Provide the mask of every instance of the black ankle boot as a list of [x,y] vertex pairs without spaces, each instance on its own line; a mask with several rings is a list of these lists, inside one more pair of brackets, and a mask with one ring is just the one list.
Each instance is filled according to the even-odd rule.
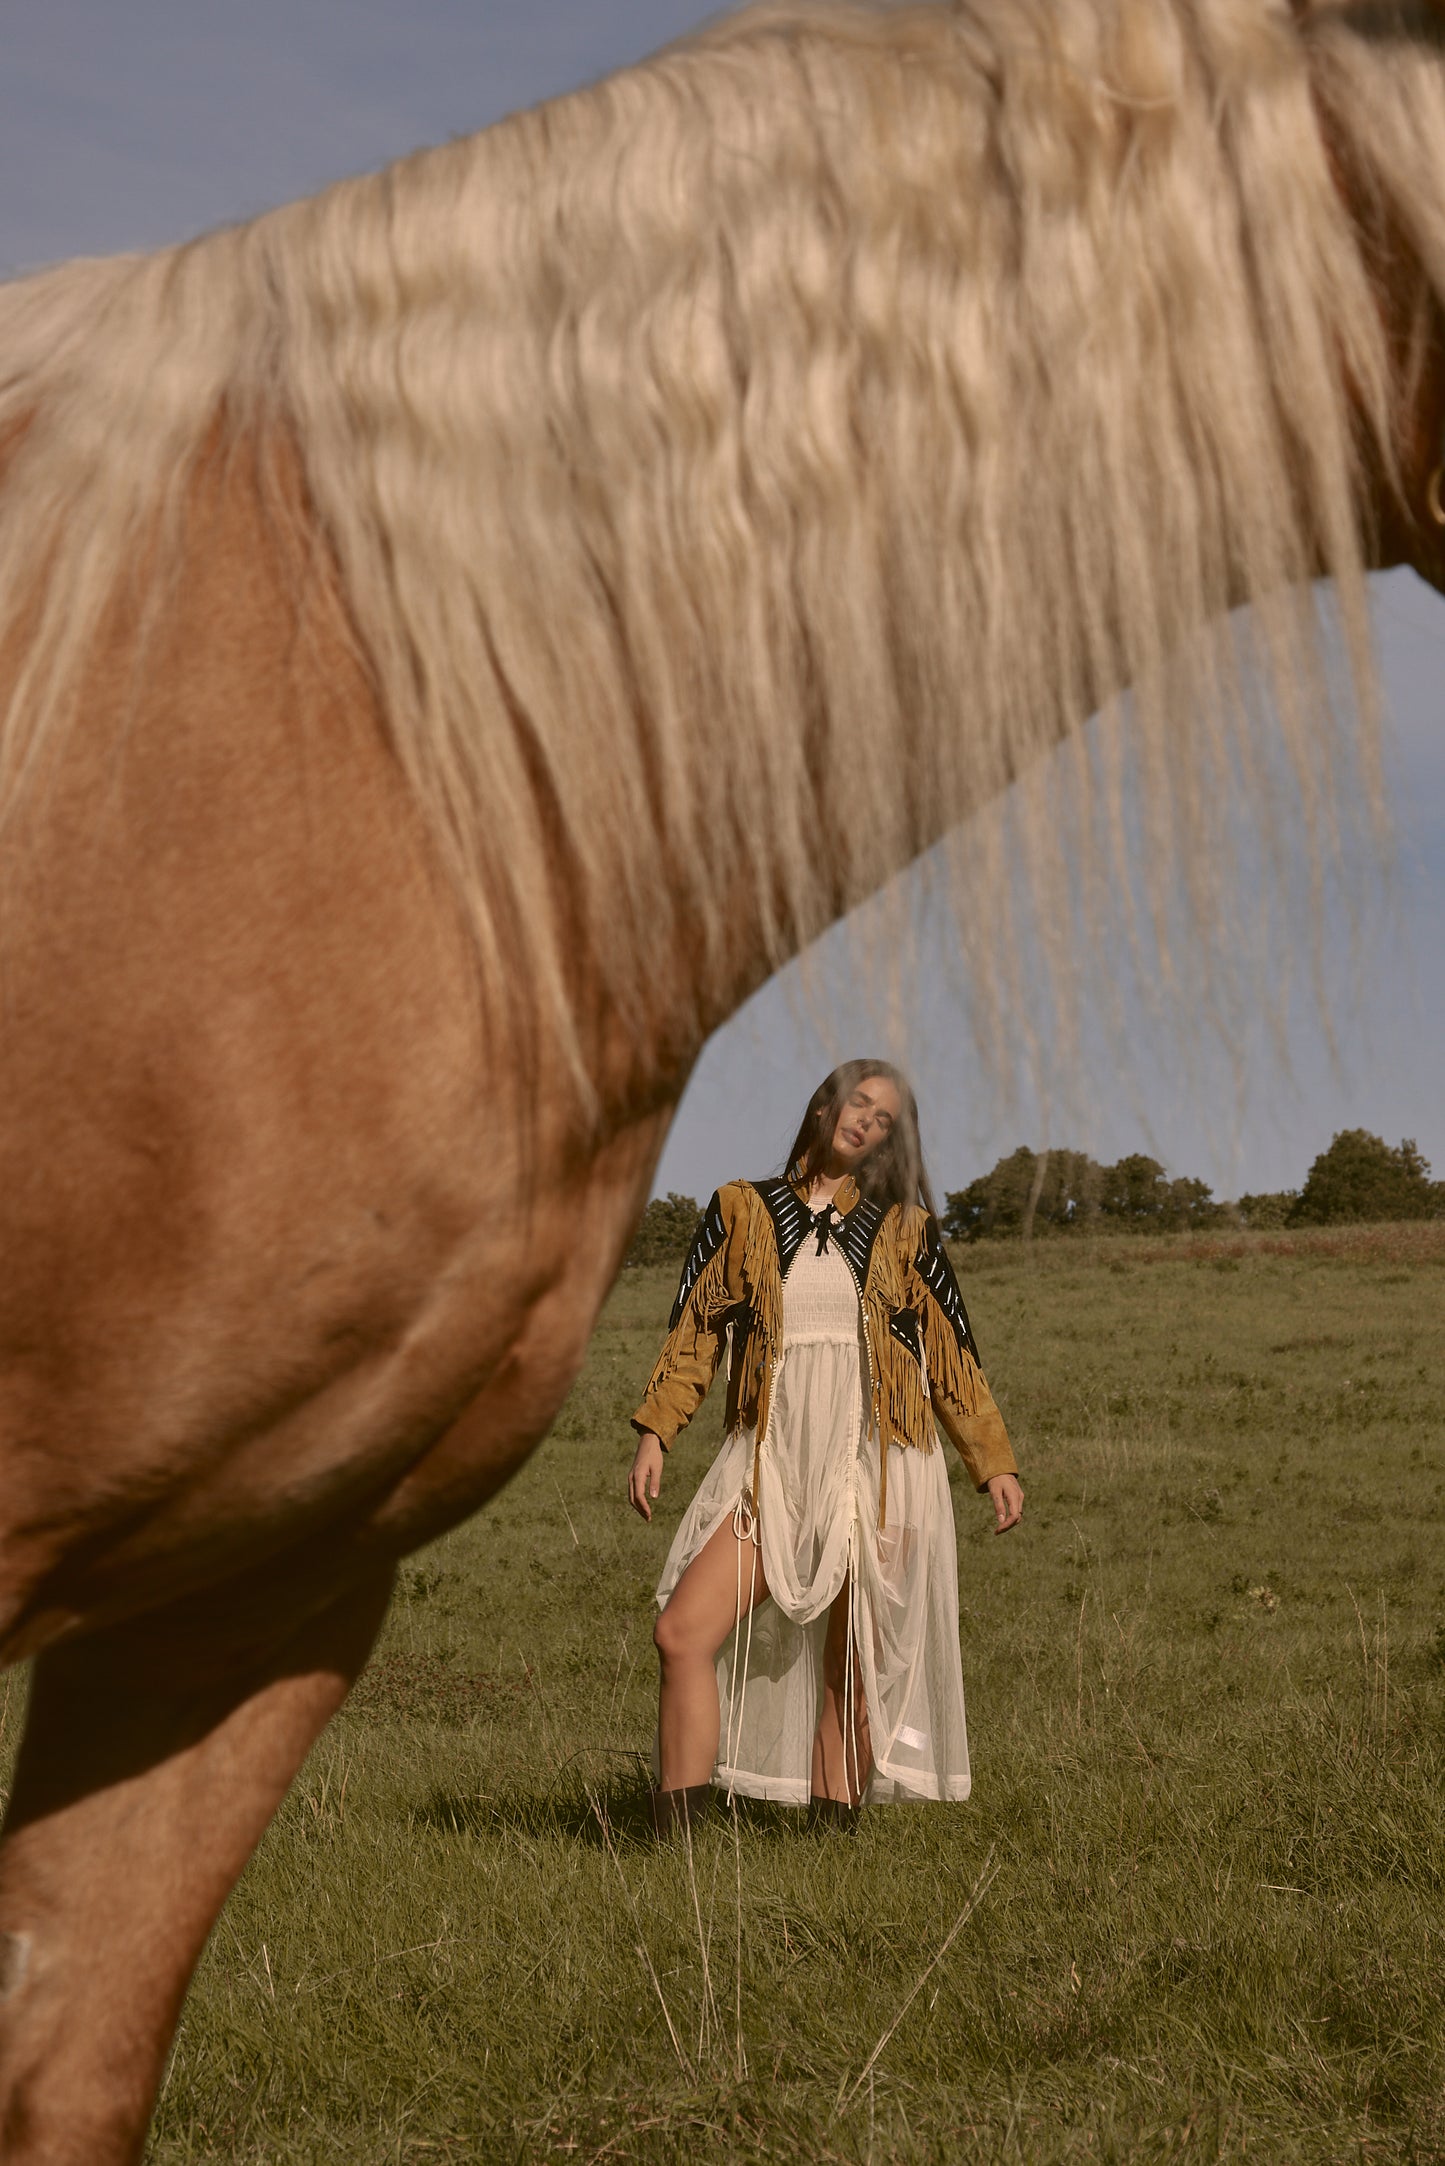
[[679,1829],[698,1830],[709,1815],[713,1789],[710,1782],[676,1789],[655,1789],[651,1795],[652,1824],[655,1835],[662,1838]]
[[856,1833],[859,1821],[861,1808],[850,1805],[843,1800],[815,1797],[810,1798],[808,1810],[808,1824],[810,1831],[831,1831]]

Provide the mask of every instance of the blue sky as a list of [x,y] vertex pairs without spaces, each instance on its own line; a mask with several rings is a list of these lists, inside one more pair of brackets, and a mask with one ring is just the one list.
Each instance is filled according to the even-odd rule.
[[[490,120],[632,59],[712,12],[687,0],[406,0],[126,0],[8,0],[0,78],[0,272],[10,274],[73,254],[152,246],[258,210]],[[1289,1071],[1282,1073],[1261,1043],[1245,1046],[1242,1078],[1206,1055],[1181,1056],[1167,1028],[1122,1062],[1097,1043],[1048,1123],[1050,1139],[1109,1156],[1148,1146],[1176,1171],[1202,1174],[1221,1194],[1295,1184],[1336,1128],[1363,1125],[1393,1140],[1410,1134],[1445,1176],[1445,600],[1398,573],[1376,582],[1377,628],[1390,708],[1390,771],[1398,856],[1389,882],[1364,884],[1362,962],[1334,972],[1330,1008],[1337,1044],[1329,1051],[1304,974],[1285,974],[1270,993],[1288,1017]],[[895,1050],[914,1065],[938,1185],[959,1186],[1019,1141],[1041,1141],[1045,1119],[1022,1079],[1010,1098],[980,1074],[956,1000],[932,977],[914,1002],[907,1040],[886,1048],[850,990],[845,936],[820,944],[810,1018],[792,971],[763,991],[705,1050],[659,1168],[657,1186],[702,1195],[731,1174],[769,1170],[788,1140],[801,1100],[836,1053]]]

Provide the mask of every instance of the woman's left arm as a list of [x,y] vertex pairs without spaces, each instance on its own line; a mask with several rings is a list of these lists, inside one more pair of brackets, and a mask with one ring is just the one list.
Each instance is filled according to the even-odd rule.
[[962,1458],[976,1489],[988,1491],[996,1514],[996,1533],[1008,1532],[1022,1516],[1023,1494],[1005,1425],[981,1368],[962,1296],[935,1218],[919,1212],[910,1229],[910,1252],[905,1265],[905,1281],[918,1316],[934,1415]]

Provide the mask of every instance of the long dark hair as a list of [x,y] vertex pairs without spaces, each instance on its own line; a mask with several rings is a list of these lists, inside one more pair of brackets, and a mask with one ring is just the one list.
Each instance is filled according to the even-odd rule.
[[814,1090],[784,1165],[785,1176],[810,1184],[825,1164],[838,1119],[851,1093],[866,1078],[881,1077],[891,1082],[899,1094],[900,1112],[888,1137],[871,1152],[855,1175],[861,1194],[883,1207],[920,1201],[935,1216],[936,1207],[924,1163],[915,1095],[908,1080],[895,1065],[880,1059],[852,1059],[841,1064]]

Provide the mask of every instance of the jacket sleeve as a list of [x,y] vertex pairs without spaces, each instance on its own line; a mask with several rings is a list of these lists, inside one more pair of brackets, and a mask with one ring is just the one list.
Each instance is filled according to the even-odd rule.
[[682,1270],[666,1337],[632,1425],[639,1433],[654,1432],[667,1451],[698,1409],[717,1371],[726,1339],[728,1315],[736,1297],[729,1290],[728,1263],[734,1213],[727,1191],[716,1192],[710,1201]]
[[918,1313],[933,1412],[959,1453],[976,1488],[983,1488],[995,1475],[1018,1472],[1004,1423],[983,1373],[962,1297],[937,1221],[930,1215],[919,1212],[917,1245],[906,1270],[909,1285]]

